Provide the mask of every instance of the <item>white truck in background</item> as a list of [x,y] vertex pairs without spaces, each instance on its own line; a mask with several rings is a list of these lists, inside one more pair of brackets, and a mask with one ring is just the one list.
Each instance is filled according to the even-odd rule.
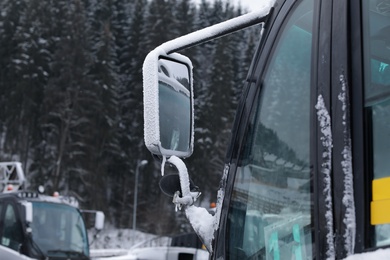
[[[90,252],[86,226],[77,202],[74,198],[63,196],[49,196],[34,192],[23,190],[25,179],[25,175],[19,162],[4,162],[0,164],[0,199],[0,258],[12,260],[35,259],[90,259]],[[91,211],[89,210],[85,212],[95,214],[95,230],[102,230],[104,223],[104,214],[100,211]]]
[[98,249],[91,251],[91,258],[95,260],[135,260],[139,259],[158,260],[205,260],[209,259],[209,254],[204,246],[195,233],[185,233],[170,237],[158,237],[143,241],[135,245],[129,249]]

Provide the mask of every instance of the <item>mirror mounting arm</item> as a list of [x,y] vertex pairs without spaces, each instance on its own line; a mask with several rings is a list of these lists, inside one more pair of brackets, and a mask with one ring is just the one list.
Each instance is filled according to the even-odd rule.
[[229,20],[222,22],[200,30],[191,33],[167,42],[159,46],[165,50],[167,54],[169,54],[193,47],[211,40],[213,40],[241,30],[254,25],[266,22],[268,18],[272,8],[274,1],[268,1],[269,6],[265,8],[261,8],[257,11],[254,11]]
[[[206,209],[201,207],[197,207],[193,205],[201,193],[199,192],[192,192],[190,188],[190,182],[187,168],[183,161],[176,156],[172,156],[166,161],[172,164],[176,167],[179,173],[180,183],[181,190],[183,194],[178,191],[174,194],[173,202],[176,206],[176,210],[184,208],[186,216],[194,230],[202,242],[206,247],[209,252],[212,252],[212,239],[214,231],[216,220],[215,221],[216,216],[211,215]],[[199,221],[199,216],[202,221]]]
[[[179,190],[174,194],[173,201],[173,202],[176,206],[176,211],[177,209],[181,210],[183,206],[185,207],[193,205],[194,203],[201,194],[201,193],[197,191],[195,192],[191,192],[190,187],[190,183],[188,171],[186,166],[182,160],[176,156],[172,156],[166,161],[174,165],[177,169],[179,174],[180,184],[181,189],[182,193],[181,194]],[[162,168],[164,167],[162,164]]]

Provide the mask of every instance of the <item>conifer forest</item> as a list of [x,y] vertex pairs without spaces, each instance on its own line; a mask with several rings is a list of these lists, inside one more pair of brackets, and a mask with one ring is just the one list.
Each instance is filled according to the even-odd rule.
[[[49,195],[57,190],[61,194],[77,197],[81,208],[105,211],[106,221],[116,228],[132,228],[135,175],[139,170],[137,216],[137,230],[160,235],[188,231],[189,227],[183,213],[176,212],[171,198],[162,194],[159,188],[159,180],[161,176],[161,162],[155,159],[145,147],[143,136],[143,110],[142,65],[146,54],[163,42],[247,12],[239,7],[221,0],[83,0],[0,0],[0,161],[21,161],[27,180],[26,189],[35,190],[42,184]],[[198,202],[206,207],[216,198],[237,105],[243,85],[260,33],[260,28],[256,26],[181,52],[192,60],[194,68],[195,139],[193,156],[184,160],[192,179],[203,193]],[[148,160],[147,165],[139,166],[142,160]]]

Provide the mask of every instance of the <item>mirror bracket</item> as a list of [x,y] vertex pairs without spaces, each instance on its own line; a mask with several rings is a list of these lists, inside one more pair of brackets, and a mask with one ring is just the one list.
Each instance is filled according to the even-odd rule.
[[[175,204],[176,212],[178,209],[180,210],[184,207],[190,206],[194,204],[201,194],[201,192],[199,191],[191,191],[190,186],[190,180],[187,168],[183,161],[179,158],[175,156],[172,156],[166,161],[172,164],[177,168],[179,175],[180,184],[181,192],[180,191],[176,191],[173,197],[173,201],[171,201]],[[162,167],[164,167],[163,164]]]
[[[173,156],[166,161],[172,164],[176,167],[179,173],[180,181],[180,186],[182,194],[178,190],[174,195],[173,202],[175,205],[176,210],[184,208],[186,216],[189,221],[195,232],[198,236],[209,252],[212,252],[212,242],[214,231],[217,226],[215,225],[217,216],[211,214],[204,208],[193,205],[194,203],[201,194],[197,191],[191,191],[190,186],[190,180],[187,168],[183,161],[179,157]],[[203,221],[199,221],[200,218]]]

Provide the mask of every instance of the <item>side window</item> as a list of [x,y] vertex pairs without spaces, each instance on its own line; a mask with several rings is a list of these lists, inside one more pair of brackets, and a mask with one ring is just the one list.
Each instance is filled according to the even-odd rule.
[[369,150],[369,171],[373,177],[372,190],[371,215],[371,222],[374,231],[372,237],[373,245],[377,246],[390,245],[390,217],[388,209],[390,208],[390,194],[389,190],[390,182],[390,81],[390,8],[389,1],[381,0],[362,0],[363,12],[363,21],[364,25],[363,35],[364,39],[363,43],[364,47],[364,71],[365,109],[367,116],[366,125],[368,152]]
[[5,212],[3,226],[3,231],[0,238],[1,245],[8,247],[14,250],[19,251],[20,248],[19,248],[23,241],[23,234],[22,227],[20,222],[21,221],[17,219],[16,213],[14,208],[11,204],[7,204],[6,206],[5,204]]
[[313,259],[312,212],[310,165],[310,92],[312,45],[313,0],[302,0],[293,10],[281,30],[270,61],[266,70],[259,95],[252,111],[251,119],[246,131],[245,145],[241,153],[235,179],[229,210],[227,229],[229,239],[228,244],[228,259]]

